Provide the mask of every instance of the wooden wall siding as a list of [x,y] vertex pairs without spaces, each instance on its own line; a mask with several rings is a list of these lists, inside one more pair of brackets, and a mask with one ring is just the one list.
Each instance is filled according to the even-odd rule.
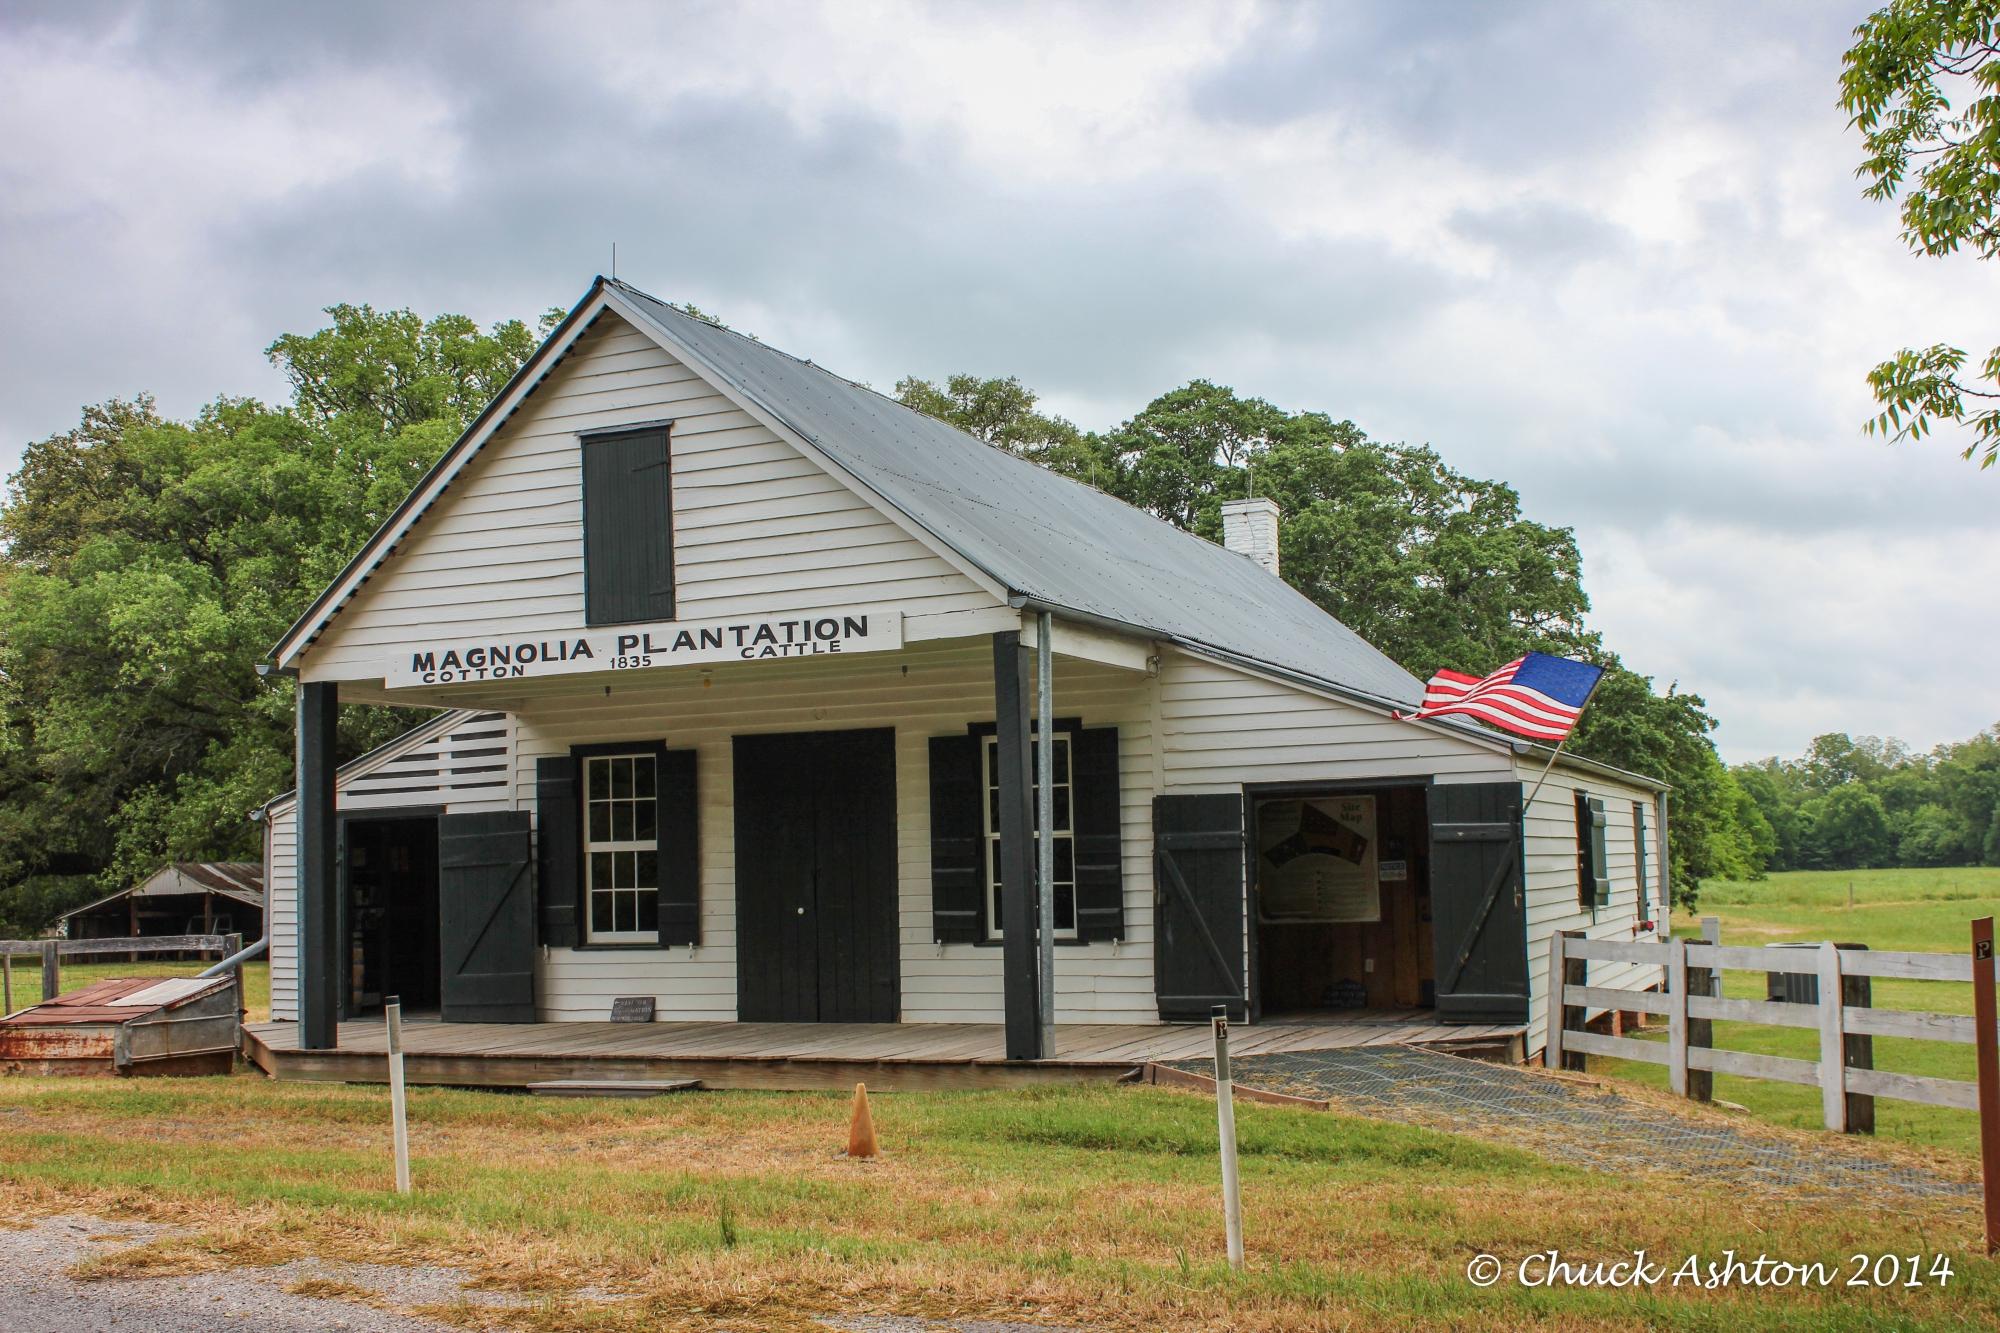
[[[705,688],[695,673],[673,673],[603,694],[537,699],[517,717],[516,800],[533,807],[535,759],[583,743],[664,738],[671,747],[697,749],[702,849],[702,943],[692,949],[547,950],[538,976],[542,1016],[546,1021],[603,1019],[617,995],[653,995],[662,1019],[729,1021],[737,1016],[732,737],[738,734],[886,727],[896,730],[899,932],[904,1022],[999,1022],[1002,1016],[1001,951],[996,947],[934,944],[930,886],[928,738],[993,718],[990,646],[982,643],[927,645],[840,661],[772,662],[716,673]],[[1064,1022],[1152,1022],[1150,826],[1151,775],[1150,681],[1143,675],[1057,656],[1054,711],[1093,726],[1117,726],[1120,732],[1126,938],[1119,942],[1060,946],[1057,951],[1057,1019]]]
[[1397,721],[1383,714],[1183,653],[1166,653],[1160,683],[1162,726],[1166,736],[1164,777],[1167,788],[1175,792],[1228,791],[1246,783],[1364,780],[1435,776],[1470,781],[1504,780],[1513,771],[1509,754],[1428,727]]
[[575,628],[584,624],[578,431],[671,418],[678,616],[691,619],[861,604],[900,604],[910,639],[968,632],[951,619],[997,607],[998,601],[750,417],[647,338],[608,313],[473,463],[308,652],[301,666],[307,679],[368,679],[379,675],[382,662],[410,643]]
[[[1527,1049],[1531,1054],[1542,1048],[1546,1034],[1549,937],[1557,930],[1582,930],[1592,938],[1633,940],[1639,894],[1632,805],[1640,801],[1648,806],[1648,893],[1656,920],[1661,920],[1656,870],[1662,858],[1652,792],[1607,778],[1558,769],[1552,771],[1525,818],[1528,905],[1528,962],[1532,1001]],[[1579,791],[1604,799],[1607,817],[1606,844],[1611,890],[1609,904],[1593,908],[1580,903],[1576,861],[1575,793]],[[1590,963],[1592,985],[1641,989],[1662,982],[1659,967],[1596,961]],[[1543,760],[1524,758],[1519,761],[1525,796],[1541,772]]]
[[[505,715],[493,714],[466,720],[439,737],[386,748],[378,760],[342,780],[338,792],[338,810],[349,811],[435,805],[453,811],[507,810],[514,807],[513,721]],[[296,1018],[298,963],[295,803],[289,799],[273,805],[267,813],[267,874],[273,1019]]]

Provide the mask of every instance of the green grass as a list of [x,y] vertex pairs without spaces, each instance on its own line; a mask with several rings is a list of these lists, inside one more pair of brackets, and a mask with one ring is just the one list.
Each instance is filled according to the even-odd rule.
[[[165,961],[146,959],[135,963],[63,961],[59,975],[63,991],[75,990],[96,981],[112,978],[194,976],[214,960]],[[245,1005],[250,1021],[268,1020],[270,1000],[269,964],[261,959],[244,965]],[[41,1000],[41,974],[39,958],[13,957],[11,964],[13,1008],[23,1009]]]
[[[1003,1093],[886,1095],[875,1101],[881,1160],[845,1161],[845,1095],[700,1093],[642,1102],[577,1102],[424,1088],[411,1092],[415,1192],[391,1191],[387,1100],[383,1089],[280,1083],[245,1077],[189,1080],[0,1079],[0,1218],[79,1210],[176,1222],[193,1234],[98,1260],[95,1275],[178,1272],[299,1257],[458,1264],[489,1285],[537,1294],[519,1322],[531,1328],[798,1327],[801,1310],[1026,1318],[1107,1328],[1321,1329],[1348,1326],[1507,1329],[1538,1323],[1701,1329],[1964,1327],[2000,1304],[2000,1264],[1973,1258],[1974,1218],[1963,1204],[1801,1205],[1716,1184],[1596,1175],[1429,1129],[1251,1104],[1239,1105],[1249,1270],[1238,1276],[1223,1264],[1211,1101],[1154,1088],[1047,1088]],[[1950,1252],[1959,1274],[1946,1289],[1586,1292],[1472,1287],[1462,1274],[1475,1253],[1516,1257],[1554,1246],[1574,1258],[1610,1259],[1643,1246],[1657,1257],[1728,1250],[1839,1263],[1855,1251]],[[588,1286],[633,1295],[620,1304],[593,1304]]]
[[[1698,912],[1674,916],[1675,934],[1697,937],[1701,915],[1718,917],[1724,944],[1758,945],[1789,941],[1859,942],[1877,950],[1949,953],[1968,952],[1970,919],[2000,913],[2000,867],[1781,873],[1756,882],[1714,881],[1703,886]],[[1966,1159],[1978,1156],[1978,1126],[1976,1113],[1877,1098],[1877,1138]],[[1714,1094],[1774,1123],[1807,1129],[1823,1125],[1819,1091],[1815,1088],[1717,1074]],[[1975,1073],[1975,1052],[1969,1045],[1876,1038],[1875,1066],[1882,1070],[1969,1081]],[[1718,1021],[1714,1034],[1717,1047],[1808,1060],[1818,1059],[1818,1036],[1810,1030]],[[1872,1001],[1876,1007],[1969,1015],[1972,991],[1961,983],[1873,980]],[[1667,1070],[1651,1064],[1592,1058],[1591,1069],[1655,1087],[1666,1087]],[[1763,974],[1729,970],[1723,974],[1724,995],[1734,998],[1765,999]]]

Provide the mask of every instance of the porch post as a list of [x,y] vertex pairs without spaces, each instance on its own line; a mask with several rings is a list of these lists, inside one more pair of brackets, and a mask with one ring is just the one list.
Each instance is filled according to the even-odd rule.
[[336,682],[299,682],[297,687],[296,816],[300,1049],[334,1049],[337,1045],[337,969],[340,963],[337,930],[335,818],[335,739],[338,705]]
[[1032,659],[1017,630],[994,634],[994,663],[1003,934],[1002,954],[1006,1057],[1012,1061],[1046,1058],[1036,933],[1036,903],[1029,717]]

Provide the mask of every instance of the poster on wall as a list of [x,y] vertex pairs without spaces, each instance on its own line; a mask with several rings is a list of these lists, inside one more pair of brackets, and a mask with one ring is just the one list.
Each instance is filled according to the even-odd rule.
[[1272,922],[1373,922],[1381,920],[1375,797],[1368,795],[1318,797],[1270,801],[1258,807],[1260,916]]

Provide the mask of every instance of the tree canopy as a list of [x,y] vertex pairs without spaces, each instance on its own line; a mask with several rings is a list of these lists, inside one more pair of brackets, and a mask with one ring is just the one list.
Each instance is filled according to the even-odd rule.
[[[1968,250],[1982,261],[2000,256],[2000,0],[1894,0],[1857,27],[1840,76],[1840,104],[1863,135],[1864,159],[1858,169],[1867,197],[1886,202],[1899,197],[1903,239],[1915,254],[1936,258]],[[1989,468],[2000,455],[2000,347],[1993,348],[1969,375],[1965,349],[1943,343],[1902,350],[1868,374],[1880,411],[1867,428],[1897,440],[1920,438],[1941,421],[1963,425],[1971,435],[1963,456]]]
[[1202,379],[1164,393],[1114,429],[1097,435],[1040,412],[1036,395],[1015,379],[959,374],[941,386],[914,378],[897,385],[901,400],[987,440],[1092,484],[1179,527],[1220,541],[1222,501],[1251,493],[1273,497],[1281,507],[1280,568],[1285,580],[1422,679],[1442,667],[1482,674],[1529,650],[1599,661],[1609,671],[1570,745],[1577,753],[1670,781],[1676,786],[1670,872],[1678,898],[1691,903],[1702,877],[1750,875],[1761,871],[1761,842],[1741,821],[1755,814],[1708,739],[1715,725],[1701,698],[1672,688],[1657,694],[1650,679],[1627,670],[1587,624],[1581,558],[1573,531],[1528,520],[1513,487],[1455,471],[1430,447],[1372,441],[1356,424],[1316,411],[1291,411]]
[[[5,742],[0,773],[0,934],[25,933],[83,897],[133,882],[165,860],[257,855],[249,811],[290,785],[291,691],[283,680],[260,680],[254,666],[316,591],[331,579],[535,345],[536,332],[515,320],[483,332],[466,319],[335,306],[327,329],[276,339],[268,353],[295,388],[293,402],[276,409],[250,400],[218,399],[185,423],[163,419],[148,398],[87,407],[78,426],[28,446],[0,513],[0,665],[4,665]],[[343,709],[342,749],[354,754],[410,725],[407,713]]]
[[1917,754],[1895,739],[1832,733],[1816,737],[1803,754],[1792,760],[1771,759],[1737,767],[1734,775],[1771,830],[1770,869],[1851,869],[1884,866],[2000,865],[2000,724],[1966,739]]

